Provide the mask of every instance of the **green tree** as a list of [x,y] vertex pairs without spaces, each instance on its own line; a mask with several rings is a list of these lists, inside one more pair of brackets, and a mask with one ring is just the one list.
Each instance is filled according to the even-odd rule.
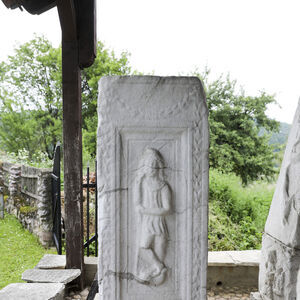
[[96,146],[97,116],[98,81],[102,76],[111,75],[126,75],[131,74],[131,69],[129,65],[129,55],[126,51],[122,53],[118,59],[114,52],[107,50],[101,42],[98,42],[97,49],[97,56],[93,65],[90,67],[82,71],[82,83],[83,119],[83,143],[84,149],[88,152],[91,157],[95,157],[96,153]]
[[278,131],[279,123],[266,115],[266,109],[269,104],[277,104],[274,96],[262,92],[257,96],[247,96],[242,88],[237,92],[236,81],[232,81],[229,76],[225,77],[222,76],[211,82],[208,80],[209,70],[203,75],[196,74],[203,80],[205,87],[209,113],[210,135],[210,166],[226,173],[232,172],[241,177],[243,184],[246,184],[263,176],[269,179],[275,174],[273,145],[269,145],[269,134],[258,135],[261,128],[263,128],[268,132]]
[[[48,40],[43,37],[35,37],[34,39],[16,48],[14,55],[8,57],[7,61],[0,63],[0,135],[1,147],[4,151],[17,153],[21,149],[26,149],[32,155],[37,151],[42,151],[48,154],[49,158],[53,157],[54,148],[57,142],[62,140],[62,93],[61,84],[62,80],[61,63],[61,48],[54,48]],[[103,44],[98,41],[97,50],[97,57],[93,66],[82,71],[83,131],[85,147],[91,154],[95,154],[97,118],[97,86],[100,76],[116,74],[120,75],[129,74],[130,70],[127,53],[122,53],[119,59],[113,52],[105,49]]]
[[61,50],[58,48],[53,48],[49,41],[41,37],[34,37],[36,38],[16,48],[14,55],[8,57],[7,61],[1,63],[0,73],[1,78],[0,87],[0,136],[2,149],[9,152],[17,153],[19,149],[24,149],[28,150],[31,156],[38,151],[42,151],[48,154],[49,158],[52,158],[55,145],[58,140],[61,140],[62,134],[61,129],[62,117],[61,86]]

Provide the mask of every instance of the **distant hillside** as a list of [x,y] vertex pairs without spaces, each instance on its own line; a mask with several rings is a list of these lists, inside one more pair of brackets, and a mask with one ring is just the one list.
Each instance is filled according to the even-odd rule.
[[288,141],[287,140],[291,127],[291,125],[286,123],[280,122],[280,128],[278,133],[273,133],[271,136],[270,140],[270,144],[284,144]]
[[[281,150],[282,154],[283,154],[288,137],[291,128],[291,124],[283,123],[285,122],[280,122],[279,130],[280,131],[276,133],[272,133],[269,142],[269,144],[274,145],[277,145],[277,147],[275,146],[274,148],[274,152],[280,152]],[[262,135],[267,132],[266,131],[265,129],[261,129],[259,133],[259,135]],[[280,146],[283,145],[284,145],[284,147]]]

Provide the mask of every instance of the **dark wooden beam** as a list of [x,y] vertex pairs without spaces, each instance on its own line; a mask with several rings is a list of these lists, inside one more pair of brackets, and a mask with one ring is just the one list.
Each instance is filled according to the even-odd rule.
[[77,41],[78,34],[77,31],[76,9],[75,8],[74,0],[57,0],[57,7],[61,26],[62,32],[62,41]]
[[82,107],[81,98],[81,83],[80,70],[78,64],[78,46],[77,42],[62,42],[63,70],[63,123],[64,169],[64,188],[65,210],[66,246],[66,267],[69,269],[77,268],[81,270],[82,274],[78,283],[81,289],[84,285],[84,251],[83,246],[84,242],[83,235],[83,214],[82,191],[82,117],[81,109]]
[[79,64],[79,56],[76,20],[76,12],[73,0],[57,0],[57,4],[62,30],[62,58],[63,80],[63,133],[64,165],[64,188],[65,210],[66,246],[66,267],[71,269],[76,268],[80,269],[82,273],[80,277],[77,281],[77,288],[82,289],[84,286],[84,275],[83,222],[82,187],[82,135],[81,131],[82,125],[82,116],[81,111],[82,107],[81,98],[81,80]]
[[26,11],[32,14],[40,14],[56,6],[56,0],[2,0],[3,2],[6,6],[8,8],[14,9],[19,7],[21,10],[23,6],[24,7]]
[[14,9],[19,7],[20,5],[20,3],[16,0],[2,0],[2,1],[7,8]]
[[77,25],[79,44],[79,65],[81,69],[88,67],[92,65],[96,56],[97,37],[96,36],[96,0],[76,0],[77,20]]

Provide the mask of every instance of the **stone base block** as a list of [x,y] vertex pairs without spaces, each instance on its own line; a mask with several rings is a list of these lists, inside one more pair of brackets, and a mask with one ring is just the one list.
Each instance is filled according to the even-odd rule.
[[258,266],[208,266],[207,283],[207,288],[224,287],[232,287],[239,286],[245,288],[254,288],[258,289],[258,276],[259,270]]

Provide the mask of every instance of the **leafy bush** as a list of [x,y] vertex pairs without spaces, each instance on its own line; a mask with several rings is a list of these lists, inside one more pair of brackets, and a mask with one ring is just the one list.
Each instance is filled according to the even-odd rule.
[[[58,141],[62,141],[62,91],[61,87],[62,77],[62,70],[61,47],[54,48],[48,40],[41,36],[35,36],[32,40],[15,48],[13,54],[4,61],[0,61],[0,142],[2,151],[17,153],[19,149],[26,149],[31,156],[37,151],[41,151],[47,154],[49,158],[53,158],[55,146]],[[97,104],[98,82],[102,76],[111,75],[128,75],[132,73],[129,63],[129,55],[126,51],[116,55],[113,51],[106,48],[102,43],[98,41],[95,61],[91,67],[85,69],[81,71],[82,85],[82,115],[83,145],[87,152],[94,157],[96,153]]]
[[240,179],[236,175],[230,174],[223,174],[219,171],[212,169],[210,170],[209,205],[209,250],[213,251],[228,250],[240,250],[259,249],[261,244],[261,237],[274,191],[274,185],[262,181],[256,182],[248,187],[244,187]]
[[30,154],[28,150],[24,149],[21,149],[16,153],[13,152],[9,153],[0,152],[0,160],[1,160],[13,163],[26,165],[29,166],[40,168],[51,168],[53,164],[52,160],[48,158],[47,154],[41,151],[37,151],[31,155]]

